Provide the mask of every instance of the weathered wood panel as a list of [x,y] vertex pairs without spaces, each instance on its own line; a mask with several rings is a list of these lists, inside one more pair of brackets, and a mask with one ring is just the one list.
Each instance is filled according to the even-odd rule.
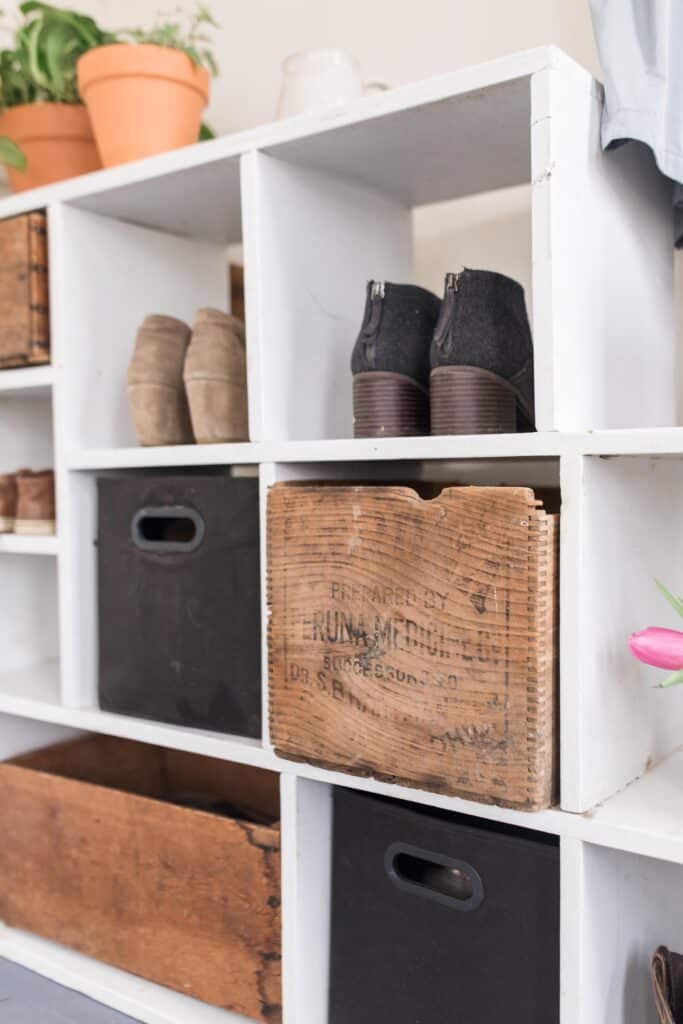
[[0,221],[0,368],[37,364],[49,362],[48,272],[47,259],[46,217],[44,213],[36,212]]
[[270,729],[274,747],[285,757],[478,800],[529,809],[545,807],[554,800],[556,773],[555,614],[556,596],[556,520],[541,508],[532,490],[522,488],[457,487],[426,502],[408,487],[275,485],[268,494],[268,570],[270,617]]
[[[204,792],[196,785],[216,766],[209,793],[235,803],[257,805],[268,819],[276,806],[277,776],[244,767],[226,773],[231,785],[222,784],[221,762],[198,758],[198,770],[189,769],[189,755],[167,757],[165,750],[94,736],[0,765],[0,878],[0,917],[10,925],[26,929],[185,994],[268,1023],[280,1020],[280,826],[265,826],[161,802],[177,792]],[[108,787],[132,788],[135,776],[148,795],[142,796]],[[81,781],[90,773],[100,784]]]

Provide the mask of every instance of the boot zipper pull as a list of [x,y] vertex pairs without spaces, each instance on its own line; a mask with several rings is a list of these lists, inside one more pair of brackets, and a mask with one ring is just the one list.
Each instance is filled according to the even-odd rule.
[[367,354],[368,358],[374,358],[374,336],[379,326],[381,319],[385,294],[385,282],[375,281],[370,282],[368,308],[366,312],[366,320],[362,332],[366,339],[366,345],[373,345],[372,353],[368,348]]
[[449,339],[449,331],[453,309],[456,300],[455,295],[459,292],[460,280],[464,272],[464,268],[459,273],[447,272],[445,279],[445,293],[439,317],[435,331],[434,340],[438,350],[443,356]]

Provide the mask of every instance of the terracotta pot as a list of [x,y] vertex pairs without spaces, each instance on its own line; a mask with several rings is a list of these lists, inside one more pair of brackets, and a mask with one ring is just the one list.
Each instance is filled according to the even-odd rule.
[[90,113],[100,154],[105,167],[137,159],[196,142],[198,138],[202,112],[208,101],[210,77],[205,69],[194,64],[186,54],[173,49],[149,44],[114,44],[90,50],[78,60],[78,87]]
[[83,105],[51,102],[42,102],[15,106],[4,109],[0,115],[0,135],[6,135],[20,146],[27,158],[27,167],[24,172],[7,167],[11,190],[17,192],[100,169],[101,165],[87,110]]

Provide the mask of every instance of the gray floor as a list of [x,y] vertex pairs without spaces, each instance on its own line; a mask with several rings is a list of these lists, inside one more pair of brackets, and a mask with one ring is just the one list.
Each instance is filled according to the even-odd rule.
[[59,985],[9,961],[0,958],[0,1024],[137,1024],[133,1019]]

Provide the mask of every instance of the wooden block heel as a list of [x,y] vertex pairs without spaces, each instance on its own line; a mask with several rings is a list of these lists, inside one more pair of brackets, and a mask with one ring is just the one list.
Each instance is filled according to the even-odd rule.
[[455,434],[509,433],[517,430],[517,403],[514,390],[493,373],[476,367],[442,366],[432,370],[430,380],[431,434]]
[[374,371],[356,374],[353,379],[354,437],[412,436],[429,434],[429,400],[425,391],[409,377],[393,372]]

